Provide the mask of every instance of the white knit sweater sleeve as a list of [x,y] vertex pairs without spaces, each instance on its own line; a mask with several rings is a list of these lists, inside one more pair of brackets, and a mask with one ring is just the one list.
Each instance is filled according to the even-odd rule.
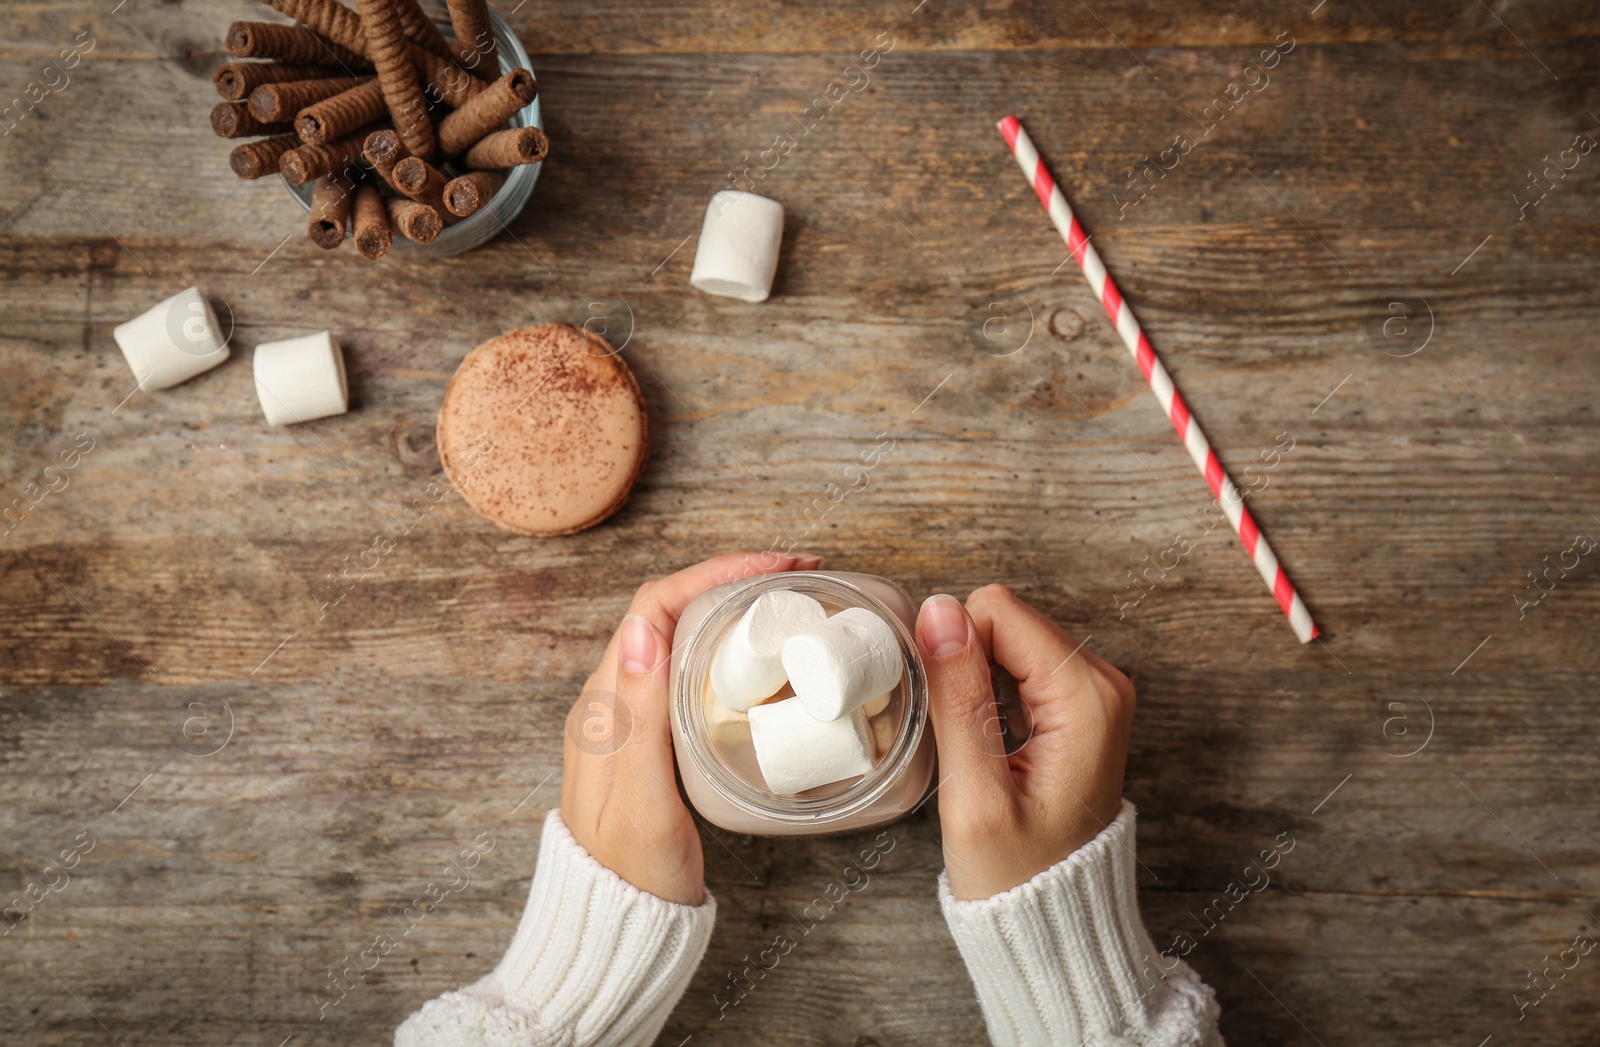
[[1174,1047],[1223,1047],[1217,1024],[1219,1009],[1212,992],[1188,965],[1158,952],[1140,919],[1135,892],[1135,808],[1125,800],[1119,816],[1091,842],[1023,885],[985,900],[958,900],[952,895],[945,874],[939,880],[943,912],[973,979],[992,1042],[998,1047],[1061,1047],[1067,1045]]
[[396,1029],[395,1047],[644,1047],[653,1042],[695,971],[711,936],[716,904],[711,897],[694,907],[669,902],[633,887],[595,860],[573,837],[555,810],[546,819],[528,903],[509,949],[494,971],[471,985],[428,1002]]

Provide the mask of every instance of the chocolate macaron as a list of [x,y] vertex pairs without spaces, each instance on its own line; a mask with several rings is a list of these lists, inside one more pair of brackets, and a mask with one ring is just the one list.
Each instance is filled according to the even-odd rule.
[[563,322],[521,328],[482,343],[464,358],[447,388],[437,427],[438,449],[447,473],[471,508],[501,528],[530,536],[557,536],[578,532],[604,521],[623,505],[642,466],[648,446],[647,414],[639,385],[619,353],[597,334]]

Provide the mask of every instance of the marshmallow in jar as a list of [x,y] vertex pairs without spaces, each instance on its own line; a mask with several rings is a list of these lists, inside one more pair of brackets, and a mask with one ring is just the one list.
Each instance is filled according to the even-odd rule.
[[777,835],[842,831],[882,825],[909,813],[925,796],[932,774],[932,734],[927,724],[926,678],[914,640],[916,607],[902,588],[877,576],[832,572],[792,572],[724,583],[690,602],[676,629],[671,670],[671,720],[680,774],[689,802],[712,823],[736,832]]

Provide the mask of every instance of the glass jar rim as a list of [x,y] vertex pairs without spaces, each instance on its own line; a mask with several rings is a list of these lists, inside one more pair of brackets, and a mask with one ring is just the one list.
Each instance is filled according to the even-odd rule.
[[[692,630],[680,652],[671,709],[679,724],[688,756],[709,786],[723,799],[749,815],[798,824],[841,820],[866,809],[891,789],[915,757],[927,726],[928,703],[926,674],[913,633],[900,616],[869,591],[849,581],[821,572],[788,572],[757,577],[725,593]],[[781,795],[752,785],[719,758],[709,740],[702,691],[716,643],[761,594],[784,589],[801,592],[824,601],[867,608],[886,620],[895,633],[905,666],[904,690],[907,706],[894,740],[882,759],[854,784],[834,794],[813,797]]]

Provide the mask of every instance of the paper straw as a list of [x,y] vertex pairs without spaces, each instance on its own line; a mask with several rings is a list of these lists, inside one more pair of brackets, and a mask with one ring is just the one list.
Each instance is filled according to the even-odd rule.
[[1320,634],[1310,614],[1244,503],[1242,495],[1223,467],[1092,245],[1016,116],[1007,116],[997,124],[1019,165],[1081,269],[1082,273],[1136,362],[1244,546],[1265,584],[1270,588],[1301,644],[1308,642]]

